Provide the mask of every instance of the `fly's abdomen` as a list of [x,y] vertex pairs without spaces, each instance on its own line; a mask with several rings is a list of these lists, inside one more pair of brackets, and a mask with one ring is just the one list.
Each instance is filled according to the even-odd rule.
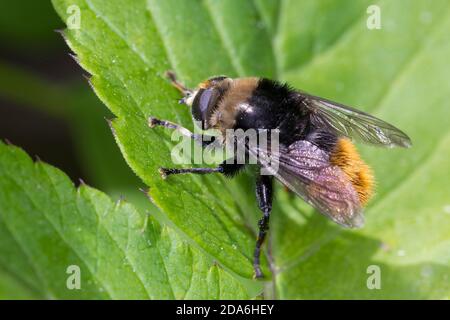
[[334,148],[330,154],[330,163],[341,168],[348,178],[357,192],[362,206],[366,205],[372,196],[374,191],[374,177],[371,169],[361,158],[353,143],[348,138],[339,138]]

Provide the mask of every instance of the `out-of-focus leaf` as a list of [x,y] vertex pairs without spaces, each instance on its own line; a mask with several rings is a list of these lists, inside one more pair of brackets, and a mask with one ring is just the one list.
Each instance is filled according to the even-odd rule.
[[0,4],[0,33],[1,45],[10,50],[12,46],[16,49],[26,50],[24,52],[48,52],[52,49],[60,46],[55,35],[51,31],[57,28],[58,24],[58,17],[52,10],[50,2],[45,1],[25,0],[19,1],[2,1]]
[[22,68],[15,66],[4,61],[0,61],[0,98],[1,98],[21,104],[31,105],[38,109],[55,116],[62,116],[66,114],[68,110],[66,101],[71,101],[67,96],[68,92],[61,85],[55,84],[43,79],[37,75],[27,71]]

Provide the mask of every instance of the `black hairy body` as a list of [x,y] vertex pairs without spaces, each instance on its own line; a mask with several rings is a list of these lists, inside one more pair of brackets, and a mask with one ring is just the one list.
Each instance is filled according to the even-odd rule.
[[296,91],[285,84],[265,78],[260,78],[253,93],[248,100],[248,105],[257,106],[251,114],[244,111],[238,113],[235,127],[243,130],[252,129],[258,130],[263,129],[267,129],[271,130],[276,129],[280,130],[279,135],[280,143],[288,146],[296,141],[303,140],[307,140],[320,147],[328,150],[332,149],[337,140],[337,136],[331,132],[316,127],[311,124],[310,113],[312,113],[303,106],[303,101]]

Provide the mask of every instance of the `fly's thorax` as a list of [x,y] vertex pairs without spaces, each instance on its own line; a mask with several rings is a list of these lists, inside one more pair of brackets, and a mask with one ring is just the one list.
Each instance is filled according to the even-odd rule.
[[254,107],[249,105],[249,100],[258,84],[258,78],[253,77],[251,78],[238,78],[233,80],[228,89],[223,95],[208,120],[208,125],[213,128],[215,128],[223,132],[230,129],[235,129],[237,118],[240,113],[250,111],[250,109]]

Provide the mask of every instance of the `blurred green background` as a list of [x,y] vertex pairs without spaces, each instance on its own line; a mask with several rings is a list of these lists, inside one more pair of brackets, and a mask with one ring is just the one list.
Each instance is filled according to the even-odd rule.
[[[115,142],[106,120],[112,116],[95,95],[87,81],[80,76],[84,72],[69,54],[70,52],[58,31],[62,24],[50,1],[21,0],[12,2],[4,1],[0,2],[0,139],[5,139],[22,148],[29,154],[61,169],[77,184],[80,180],[107,193],[116,199],[123,197],[130,200],[137,206],[149,206],[148,201],[138,189],[142,184],[125,163]],[[0,298],[20,298],[33,297],[33,293],[0,269]]]

